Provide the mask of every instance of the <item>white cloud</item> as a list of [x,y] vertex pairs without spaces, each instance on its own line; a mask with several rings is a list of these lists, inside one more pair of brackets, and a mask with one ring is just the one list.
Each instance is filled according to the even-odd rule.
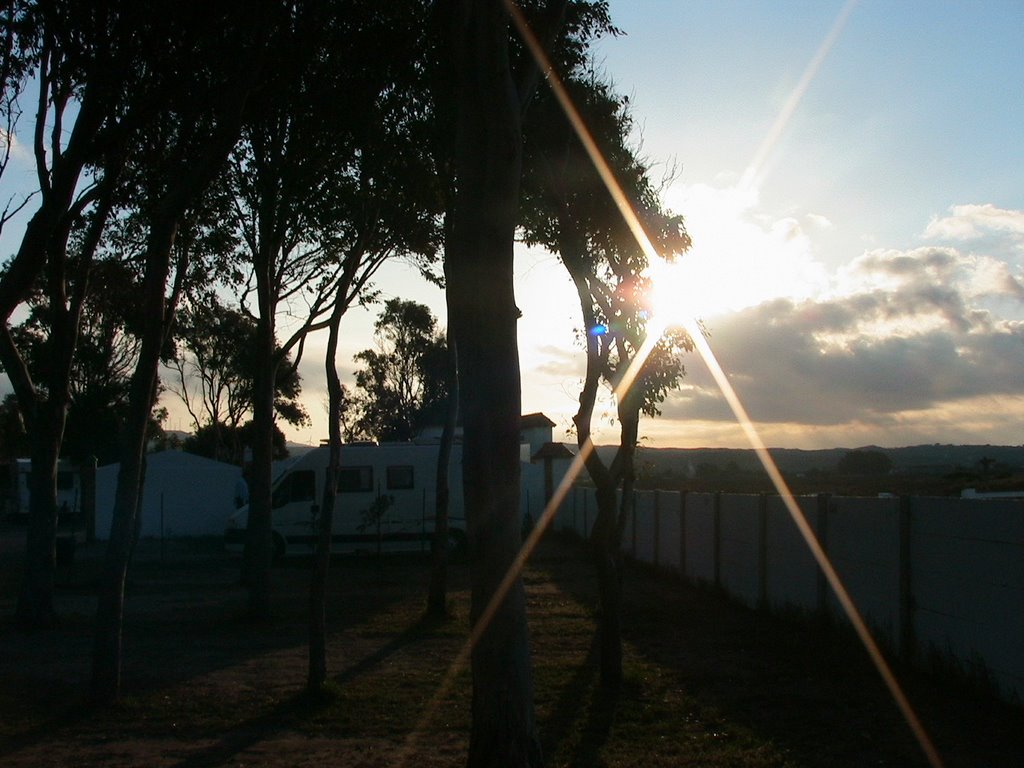
[[950,215],[942,218],[933,217],[924,231],[924,237],[936,239],[967,240],[975,239],[991,233],[1007,233],[1024,239],[1024,211],[999,208],[992,204],[968,204],[951,206]]

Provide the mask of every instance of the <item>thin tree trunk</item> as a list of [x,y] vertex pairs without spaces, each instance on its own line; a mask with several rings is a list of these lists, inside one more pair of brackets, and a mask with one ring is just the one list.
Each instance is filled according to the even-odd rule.
[[435,529],[432,541],[431,556],[431,571],[426,614],[430,617],[441,618],[447,615],[447,568],[449,552],[449,503],[450,495],[449,476],[451,452],[458,415],[458,401],[459,397],[457,351],[454,340],[449,333],[446,376],[448,391],[445,422],[439,446],[436,473],[435,498]]
[[139,357],[132,378],[112,518],[112,523],[98,595],[91,686],[91,696],[95,703],[111,703],[120,696],[124,591],[128,565],[136,538],[145,449],[150,416],[157,394],[157,371],[168,325],[174,313],[165,296],[171,260],[171,251],[177,232],[180,211],[165,210],[164,216],[152,225],[145,259],[146,267],[142,290],[143,300],[149,309],[144,324]]
[[248,589],[247,616],[254,621],[267,621],[270,616],[271,569],[274,551],[272,524],[271,486],[272,464],[272,445],[274,422],[273,401],[277,362],[274,352],[274,339],[273,322],[261,316],[254,355],[258,361],[253,390],[253,451],[248,522],[243,562],[245,583]]
[[330,323],[327,349],[325,355],[325,370],[328,384],[329,458],[318,524],[318,535],[311,580],[310,595],[309,660],[307,683],[307,691],[314,692],[321,690],[326,682],[327,673],[326,650],[327,633],[326,614],[326,588],[330,562],[330,553],[336,495],[337,478],[340,466],[341,452],[341,423],[342,389],[337,370],[336,361],[340,321],[345,310],[343,287],[338,294]]

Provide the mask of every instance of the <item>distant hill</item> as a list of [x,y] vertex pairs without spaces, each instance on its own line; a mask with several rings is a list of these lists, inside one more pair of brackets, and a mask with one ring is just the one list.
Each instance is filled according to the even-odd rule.
[[[884,492],[926,495],[959,495],[964,488],[999,490],[1024,488],[1024,446],[966,445],[934,444],[894,448],[871,446],[809,450],[773,448],[768,450],[795,493],[832,493],[852,495],[873,495]],[[772,492],[771,485],[753,449],[700,448],[692,449],[639,447],[637,454],[637,487],[737,492]],[[892,467],[889,473],[870,475],[845,475],[837,471],[840,460],[851,450],[875,451],[888,455]],[[611,446],[600,446],[598,452],[609,459],[616,449]]]
[[[811,450],[776,448],[768,450],[782,472],[793,473],[834,470],[842,457],[851,450],[870,450],[886,454],[892,462],[893,473],[919,472],[938,474],[967,470],[972,471],[979,469],[983,460],[988,460],[990,468],[997,466],[1015,471],[1024,470],[1024,446],[964,445],[933,444],[894,448],[883,448],[876,446],[864,446],[856,449],[838,448]],[[689,449],[640,447],[638,451],[638,462],[658,474],[665,472],[688,472],[691,466],[695,472],[701,465],[713,466],[723,470],[731,466],[743,471],[754,471],[761,465],[753,449],[703,448]],[[614,452],[614,447],[603,446],[598,449],[602,454]]]

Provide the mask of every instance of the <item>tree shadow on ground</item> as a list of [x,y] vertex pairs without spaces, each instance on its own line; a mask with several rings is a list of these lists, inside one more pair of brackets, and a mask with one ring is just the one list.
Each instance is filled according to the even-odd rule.
[[296,722],[311,719],[334,704],[336,697],[333,692],[334,686],[342,686],[372,672],[391,656],[427,635],[445,620],[423,617],[370,654],[331,678],[329,688],[318,692],[302,691],[279,703],[267,712],[236,725],[221,736],[217,742],[189,756],[175,764],[173,768],[210,768],[230,763],[237,755],[277,734],[293,730]]
[[[845,630],[770,615],[738,605],[714,590],[686,584],[676,577],[636,564],[628,566],[624,580],[623,632],[628,654],[664,669],[691,701],[696,718],[739,726],[782,749],[795,764],[834,766],[890,765],[923,766],[927,761],[861,646]],[[1019,728],[1020,710],[994,701],[980,701],[954,686],[910,670],[897,670],[947,765],[1015,766],[1024,752],[1024,729]],[[578,559],[573,568],[551,568],[549,572],[563,590],[584,605],[597,606],[595,579],[585,577],[590,563],[583,546],[556,542],[564,560]],[[581,690],[578,681],[576,694],[566,693],[567,702]]]
[[598,644],[595,636],[585,659],[562,689],[550,715],[540,724],[545,754],[551,758],[558,756],[560,764],[579,766],[600,765],[600,754],[610,735],[620,701],[629,694],[628,689],[613,691],[600,685],[598,667]]
[[[146,560],[133,565],[124,624],[123,696],[130,703],[125,716],[119,708],[101,712],[85,703],[88,690],[94,601],[90,596],[91,563],[80,562],[74,582],[58,589],[57,606],[64,609],[64,622],[53,631],[25,633],[10,626],[0,626],[0,678],[5,682],[0,709],[16,716],[5,717],[0,744],[0,759],[51,740],[58,734],[132,718],[132,702],[149,701],[162,690],[171,691],[219,672],[250,667],[249,677],[260,678],[263,657],[276,658],[283,650],[297,657],[308,643],[309,562],[294,562],[274,569],[275,621],[257,626],[242,620],[245,593],[238,583],[237,559],[221,557],[185,557],[165,562]],[[397,559],[384,566],[393,568],[390,581],[382,583],[379,563],[355,557],[332,562],[328,603],[329,641],[387,612],[394,605],[418,596],[426,563],[421,559]],[[356,665],[339,673],[339,684],[365,672],[430,628],[421,620]],[[264,720],[310,704],[298,695],[281,702],[270,715],[260,715],[232,730],[227,738],[241,739],[265,725]]]

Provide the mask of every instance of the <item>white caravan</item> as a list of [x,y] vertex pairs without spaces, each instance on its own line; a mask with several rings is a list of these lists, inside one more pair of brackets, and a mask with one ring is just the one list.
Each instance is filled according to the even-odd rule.
[[[428,551],[434,528],[437,446],[406,443],[376,444],[344,444],[333,521],[332,552]],[[329,457],[329,447],[321,446],[299,457],[278,476],[272,486],[272,522],[275,556],[312,553],[315,548]],[[452,543],[459,546],[465,539],[461,484],[452,481],[450,491],[449,524]],[[249,506],[243,506],[228,518],[224,540],[229,551],[242,551]],[[461,445],[452,449],[451,469],[461,464]],[[450,470],[450,477],[457,478],[459,473]]]

